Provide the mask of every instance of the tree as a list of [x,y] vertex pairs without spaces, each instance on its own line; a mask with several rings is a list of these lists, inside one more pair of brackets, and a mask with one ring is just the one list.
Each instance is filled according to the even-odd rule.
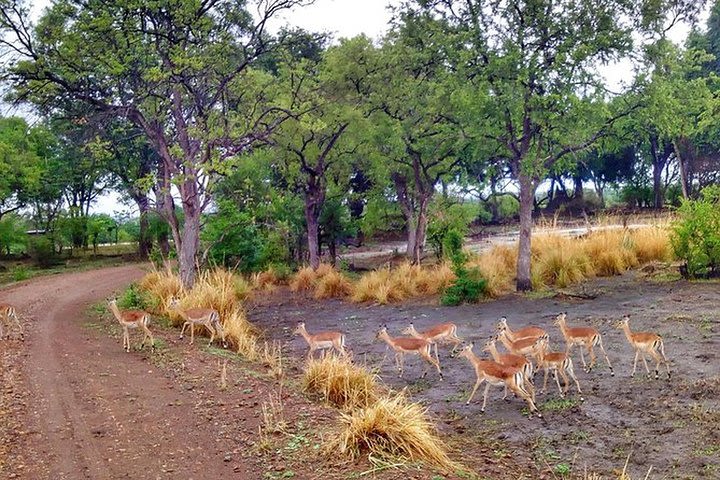
[[588,148],[603,135],[618,116],[627,115],[627,109],[615,113],[599,108],[604,101],[605,90],[595,68],[596,64],[615,60],[632,48],[632,30],[638,28],[666,28],[664,14],[676,6],[692,10],[694,2],[654,2],[635,7],[635,2],[612,0],[599,3],[591,0],[542,0],[529,2],[522,0],[416,1],[415,10],[429,12],[446,21],[455,31],[454,43],[464,54],[456,66],[463,75],[459,88],[463,88],[468,125],[474,125],[484,140],[497,146],[518,186],[520,201],[520,233],[517,269],[517,290],[528,290],[532,287],[530,274],[532,213],[536,188],[549,171],[556,170],[561,162],[572,164],[572,154]]
[[43,135],[39,128],[31,129],[23,119],[14,117],[0,119],[0,221],[4,215],[22,209],[30,200],[32,193],[37,187],[41,172],[39,153],[38,149],[42,149],[42,143]]
[[[266,32],[267,21],[280,11],[302,4],[304,0],[259,0],[257,21],[246,9],[246,3],[229,0],[166,0],[155,2],[116,0],[89,3],[72,0],[57,0],[34,26],[28,23],[28,8],[18,1],[4,0],[0,6],[2,13],[1,25],[7,33],[2,42],[16,57],[6,72],[15,89],[16,99],[52,109],[59,103],[79,101],[96,111],[125,118],[143,130],[162,162],[158,182],[178,253],[181,280],[187,288],[194,283],[196,255],[198,251],[201,215],[210,203],[213,182],[225,159],[246,151],[267,137],[287,115],[268,103],[267,91],[276,85],[270,76],[253,69],[253,64],[273,45]],[[185,220],[181,228],[169,197],[171,183],[179,189]]]

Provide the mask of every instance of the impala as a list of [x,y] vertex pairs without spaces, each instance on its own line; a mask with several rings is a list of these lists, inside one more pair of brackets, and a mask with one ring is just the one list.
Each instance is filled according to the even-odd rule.
[[315,333],[317,334],[309,334],[306,329],[304,322],[299,322],[293,333],[302,335],[310,347],[307,356],[308,359],[312,357],[313,352],[317,350],[323,351],[327,349],[333,348],[339,353],[344,356],[348,355],[345,349],[345,335],[339,332],[334,331]]
[[510,340],[507,335],[507,331],[501,331],[496,338],[500,340],[507,349],[510,352],[516,355],[525,356],[533,354],[535,344],[537,339],[531,337],[519,339],[515,341]]
[[534,326],[529,326],[514,330],[510,329],[506,317],[501,317],[497,325],[497,329],[499,333],[505,332],[509,340],[514,341],[525,338],[530,338],[537,339],[546,333],[544,329]]
[[402,334],[411,336],[415,338],[428,340],[433,344],[436,361],[439,361],[437,346],[438,343],[447,343],[454,344],[451,353],[454,353],[458,345],[462,343],[462,340],[456,335],[457,329],[456,325],[452,323],[447,323],[434,326],[431,328],[419,333],[411,322],[408,327],[401,331]]
[[[492,338],[485,345],[482,351],[490,353],[494,361],[503,365],[520,370],[523,374],[524,383],[533,400],[535,399],[535,390],[532,382],[534,371],[532,363],[524,356],[511,353],[500,353],[497,348],[496,343],[496,339]],[[507,392],[506,388],[503,399],[505,399]]]
[[130,349],[129,329],[141,328],[144,333],[141,349],[144,348],[146,339],[150,338],[151,348],[153,352],[155,349],[154,342],[154,338],[148,327],[150,317],[149,313],[139,310],[121,310],[117,307],[116,298],[108,301],[109,308],[122,327],[123,329],[123,347],[128,353]]
[[193,308],[184,310],[180,308],[179,299],[173,296],[169,305],[170,309],[176,311],[185,321],[182,327],[180,335],[180,339],[184,338],[185,329],[189,326],[191,335],[190,345],[194,344],[194,327],[202,325],[210,332],[210,338],[208,346],[214,341],[216,334],[221,338],[223,347],[227,348],[224,329],[220,320],[219,314],[216,310],[207,308]]
[[[543,387],[540,393],[545,393],[547,388],[548,372],[552,371],[561,396],[559,397],[564,398],[569,389],[569,380],[568,375],[573,380],[577,388],[578,393],[582,395],[582,391],[579,383],[574,373],[573,364],[571,359],[565,352],[549,352],[549,336],[546,334],[539,338],[536,344],[535,357],[539,368],[544,368],[544,378]],[[565,385],[564,390],[560,385],[558,374],[562,377]],[[580,400],[584,400],[581,395]]]
[[[589,327],[568,327],[566,323],[566,313],[561,313],[556,318],[554,324],[559,327],[566,342],[566,353],[569,357],[571,349],[576,345],[579,345],[581,357],[585,371],[589,373],[592,369],[596,361],[596,357],[592,347],[599,346],[604,355],[612,376],[614,376],[614,371],[603,345],[601,335],[595,328]],[[583,353],[583,347],[586,348],[590,356],[590,366],[586,364]]]
[[[443,378],[439,363],[436,359],[431,356],[431,349],[432,343],[426,339],[420,338],[398,337],[393,338],[388,333],[385,325],[376,333],[376,338],[384,340],[390,348],[392,348],[395,352],[396,367],[399,372],[399,376],[402,377],[404,364],[404,355],[409,354],[418,355],[436,368],[442,381]],[[424,378],[428,371],[428,366],[426,366],[422,376]]]
[[654,358],[656,362],[655,373],[655,379],[659,379],[659,372],[660,364],[664,363],[667,369],[668,379],[671,377],[669,363],[665,355],[664,348],[664,343],[661,337],[655,333],[643,332],[631,332],[629,325],[629,315],[625,315],[617,324],[617,328],[623,330],[628,341],[635,351],[635,357],[632,372],[630,376],[633,377],[636,371],[638,356],[641,356],[649,378],[651,375],[646,359],[646,353]]
[[484,380],[487,384],[484,393],[484,397],[481,412],[485,411],[486,402],[490,386],[505,386],[527,402],[530,410],[530,414],[536,413],[538,417],[542,417],[530,395],[524,385],[524,379],[523,374],[520,370],[500,364],[494,361],[479,359],[472,351],[474,345],[472,343],[461,349],[458,355],[467,359],[474,367],[477,379],[466,405],[470,403],[480,385]]
[[[21,340],[24,339],[24,333],[22,325],[20,322],[15,309],[12,305],[3,303],[0,306],[0,339],[4,338],[3,337],[3,323],[12,319],[15,323],[18,328],[20,335]],[[8,333],[8,339],[10,336]]]

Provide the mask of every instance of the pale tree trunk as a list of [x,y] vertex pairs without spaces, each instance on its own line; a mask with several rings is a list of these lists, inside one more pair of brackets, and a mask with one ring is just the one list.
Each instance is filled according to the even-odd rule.
[[678,162],[680,174],[681,186],[684,200],[689,198],[689,183],[688,179],[687,166],[680,151],[677,141],[673,140],[673,146]]
[[425,193],[421,192],[417,193],[417,197],[415,203],[410,197],[407,184],[407,180],[405,176],[399,173],[395,172],[392,176],[398,198],[398,202],[401,210],[406,220],[407,228],[407,243],[406,256],[414,263],[419,263],[421,259],[426,238],[427,225],[428,221],[427,215],[427,211],[433,192],[432,188],[425,189]]
[[139,239],[138,252],[140,259],[144,260],[148,258],[151,249],[152,241],[149,237],[149,222],[148,218],[149,210],[149,203],[147,195],[143,193],[138,193],[134,196],[139,209]]
[[672,152],[672,147],[666,143],[664,147],[660,151],[660,146],[656,137],[650,138],[650,148],[653,166],[653,182],[654,204],[654,208],[661,209],[665,203],[664,188],[662,182],[662,172],[666,165],[669,157]]
[[520,193],[520,228],[517,267],[516,289],[519,291],[528,291],[532,289],[531,272],[531,245],[532,223],[532,212],[535,186],[533,180],[524,173],[519,173]]
[[310,177],[305,186],[305,205],[304,210],[307,230],[309,257],[310,267],[314,270],[318,268],[320,264],[319,224],[319,219],[325,198],[325,185],[321,180],[315,177]]
[[191,288],[194,284],[196,277],[196,259],[199,248],[200,222],[200,213],[199,209],[190,209],[190,212],[186,207],[184,226],[182,232],[181,246],[178,250],[179,272],[182,283],[185,288]]

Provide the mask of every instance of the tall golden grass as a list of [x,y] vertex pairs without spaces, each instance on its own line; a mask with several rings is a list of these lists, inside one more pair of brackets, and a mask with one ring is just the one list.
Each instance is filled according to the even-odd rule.
[[384,268],[364,274],[355,284],[352,294],[352,301],[357,302],[374,301],[380,304],[385,304],[422,296],[434,295],[445,289],[456,278],[450,266],[446,263],[439,264],[431,267],[415,265],[405,262],[394,269]]
[[325,446],[327,452],[335,455],[339,453],[344,456],[354,459],[366,454],[401,462],[418,461],[444,469],[454,471],[462,468],[450,459],[442,441],[438,436],[434,426],[428,417],[425,407],[409,401],[403,393],[383,396],[367,407],[358,409],[341,416],[341,430],[333,435]]
[[343,298],[349,296],[353,290],[353,286],[346,276],[337,270],[333,269],[321,277],[317,279],[314,295],[315,299],[338,298]]
[[320,359],[311,359],[307,362],[302,380],[303,390],[308,393],[319,395],[324,401],[342,409],[353,409],[361,407],[366,407],[376,401],[378,397],[378,387],[376,376],[365,368],[354,364],[347,358],[334,355],[326,355]]
[[515,277],[517,258],[517,249],[508,245],[495,245],[488,251],[482,254],[470,258],[467,266],[471,268],[478,268],[487,282],[486,294],[491,297],[496,297],[506,293],[512,291]]
[[291,291],[296,292],[314,289],[316,286],[319,280],[329,273],[336,271],[332,265],[325,263],[321,263],[315,271],[310,266],[302,268],[294,275],[292,277],[290,281],[290,287]]

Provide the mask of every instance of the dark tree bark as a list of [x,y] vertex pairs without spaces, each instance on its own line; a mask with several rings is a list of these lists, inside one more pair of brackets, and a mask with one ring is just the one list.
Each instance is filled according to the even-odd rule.
[[520,226],[517,270],[516,289],[519,291],[528,291],[532,289],[531,272],[531,246],[532,214],[535,188],[535,183],[530,177],[522,173],[519,175],[520,191]]
[[654,203],[654,208],[659,209],[663,207],[665,200],[664,186],[662,180],[662,173],[666,166],[669,158],[673,151],[673,145],[667,142],[660,146],[658,137],[653,135],[650,139],[650,151],[652,159],[653,169],[653,181]]

